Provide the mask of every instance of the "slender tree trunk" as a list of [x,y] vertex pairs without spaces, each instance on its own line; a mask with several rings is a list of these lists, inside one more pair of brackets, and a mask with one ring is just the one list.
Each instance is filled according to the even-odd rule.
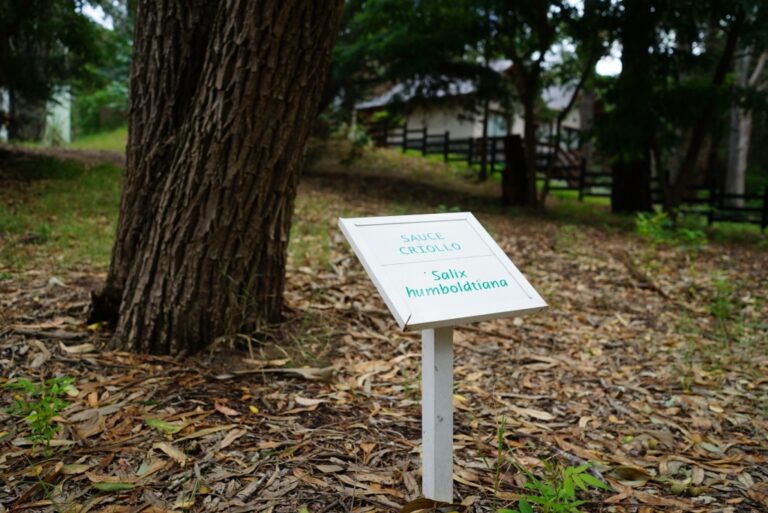
[[534,209],[538,208],[537,183],[537,143],[535,113],[535,96],[537,89],[530,87],[522,96],[522,100],[524,111],[524,139],[525,161],[527,180],[527,189],[525,193],[526,204],[529,208]]
[[490,102],[486,100],[483,107],[483,117],[482,140],[482,146],[481,167],[479,177],[479,181],[482,182],[486,181],[488,177],[487,163],[488,143],[488,125]]
[[554,166],[557,165],[559,156],[561,151],[562,131],[562,124],[573,108],[578,98],[585,83],[592,74],[598,58],[597,52],[589,56],[581,72],[579,80],[573,90],[568,103],[558,114],[555,121],[555,131],[552,146],[553,150],[548,159],[545,174],[545,179],[539,200],[540,205],[545,206],[547,196],[549,192],[549,178],[553,175]]
[[[343,3],[331,2],[228,0],[214,6],[201,0],[196,13],[188,3],[155,2],[139,1],[136,28],[140,41],[135,50],[131,106],[129,155],[119,234],[110,277],[119,293],[119,315],[112,347],[144,352],[163,353],[193,352],[222,336],[278,319],[281,310],[286,251],[291,215],[306,142],[318,104]],[[165,23],[171,23],[173,37],[166,36]],[[192,28],[195,36],[184,34],[184,28]],[[152,83],[166,90],[156,92]],[[139,159],[141,152],[151,159]]]
[[[731,106],[730,119],[729,146],[727,171],[725,179],[725,193],[745,195],[745,187],[747,163],[752,125],[752,112],[736,103]],[[749,87],[749,73],[751,57],[751,49],[746,49],[735,61],[735,86],[741,89]],[[743,199],[730,198],[725,201],[729,206],[743,206]]]
[[715,126],[712,131],[707,142],[706,156],[704,164],[704,172],[702,178],[697,182],[701,185],[706,185],[710,186],[716,183],[721,182],[724,177],[722,172],[724,167],[723,163],[720,158],[720,152],[722,144],[722,140],[725,130],[719,126]]
[[[740,115],[738,130],[739,134],[737,146],[738,148],[738,157],[735,172],[733,176],[729,176],[730,179],[726,181],[726,192],[732,194],[738,194],[742,195],[746,193],[746,177],[747,173],[749,149],[751,140],[752,124],[752,110],[744,109]],[[734,204],[742,207],[744,203],[743,199],[733,199]]]
[[17,124],[15,123],[16,113],[16,97],[15,90],[11,88],[8,91],[8,117],[7,132],[9,141],[15,141],[17,134]]
[[[693,128],[687,148],[675,180],[671,189],[671,203],[668,208],[676,208],[681,202],[688,187],[692,183],[696,170],[696,166],[700,152],[704,144],[715,109],[715,102],[710,102],[702,107],[699,117]],[[744,14],[740,10],[736,15],[727,34],[725,47],[718,63],[711,82],[712,87],[717,87],[723,84],[734,55],[739,37],[744,23]]]
[[580,129],[581,145],[580,150],[582,161],[583,159],[588,170],[592,168],[594,157],[594,145],[592,139],[592,132],[594,128],[594,115],[596,94],[591,88],[584,91],[579,107],[579,111],[581,124]]

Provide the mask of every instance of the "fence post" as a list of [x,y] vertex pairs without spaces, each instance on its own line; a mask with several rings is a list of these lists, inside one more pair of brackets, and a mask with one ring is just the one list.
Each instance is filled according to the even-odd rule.
[[389,119],[385,118],[384,122],[383,133],[383,140],[380,145],[386,148],[390,145],[388,143],[389,131]]
[[408,125],[407,121],[406,121],[403,126],[402,145],[402,153],[405,153],[407,149],[408,135]]
[[472,165],[473,158],[474,142],[474,138],[470,137],[469,140],[467,159],[468,166]]
[[768,225],[768,186],[764,187],[763,201],[763,205],[761,225],[761,231],[765,229]]
[[586,180],[586,159],[582,156],[580,161],[579,180],[579,186],[578,184],[579,190],[578,201],[583,202],[584,195],[584,191]]
[[422,156],[425,156],[427,153],[428,130],[428,129],[426,125],[423,127],[422,134],[422,147],[421,145]]
[[443,154],[444,162],[448,162],[449,149],[450,143],[450,133],[449,131],[445,131],[444,138],[443,150]]
[[492,136],[491,141],[491,156],[490,171],[492,175],[495,171],[496,161],[496,153],[497,151],[496,146],[497,138]]
[[488,143],[488,139],[486,135],[480,139],[481,143],[481,154],[480,163],[481,167],[480,174],[480,181],[485,180],[487,176],[487,163]]
[[709,188],[709,210],[707,213],[707,222],[708,226],[712,225],[714,221],[714,214],[717,207],[717,194],[716,185],[713,179]]

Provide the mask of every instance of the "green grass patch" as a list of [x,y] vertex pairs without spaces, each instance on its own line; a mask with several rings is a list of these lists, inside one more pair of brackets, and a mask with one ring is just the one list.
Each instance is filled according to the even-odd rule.
[[122,172],[117,166],[106,164],[89,167],[70,161],[60,161],[47,157],[38,157],[34,180],[14,183],[0,191],[0,267],[15,270],[37,267],[44,260],[57,267],[69,267],[84,263],[98,270],[106,267],[109,261],[119,207],[119,189]]
[[91,134],[78,138],[67,146],[70,148],[79,149],[98,150],[113,151],[122,153],[125,152],[128,132],[127,127],[123,127],[110,131]]

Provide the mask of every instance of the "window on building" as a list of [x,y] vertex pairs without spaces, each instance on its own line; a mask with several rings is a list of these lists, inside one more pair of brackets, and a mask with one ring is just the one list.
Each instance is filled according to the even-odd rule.
[[507,134],[507,123],[506,119],[502,114],[496,113],[489,113],[488,119],[487,121],[488,125],[487,130],[488,136],[492,137],[497,136],[503,136]]

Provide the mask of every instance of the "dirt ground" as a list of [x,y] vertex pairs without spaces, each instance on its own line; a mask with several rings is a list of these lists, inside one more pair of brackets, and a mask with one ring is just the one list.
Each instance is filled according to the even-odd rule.
[[[208,352],[180,359],[105,351],[109,327],[83,324],[90,292],[104,276],[80,265],[54,275],[47,268],[5,269],[10,277],[0,282],[0,383],[63,376],[75,378],[66,409],[55,419],[61,428],[49,446],[29,442],[30,426],[18,417],[0,412],[0,511],[266,511],[293,513],[396,511],[420,494],[420,334],[401,332],[336,227],[337,216],[418,213],[457,208],[473,211],[551,307],[546,312],[523,318],[495,320],[455,330],[455,497],[468,511],[487,512],[512,505],[525,490],[523,468],[547,480],[549,465],[575,466],[592,461],[592,472],[611,485],[613,491],[582,493],[584,511],[637,512],[668,511],[768,512],[768,322],[766,248],[711,243],[696,252],[676,246],[653,246],[626,230],[509,212],[496,206],[492,194],[432,179],[429,170],[391,169],[392,156],[372,154],[350,168],[321,157],[307,174],[299,191],[286,294],[286,318],[282,324],[216,344]],[[10,405],[18,391],[0,388],[0,405]]]

